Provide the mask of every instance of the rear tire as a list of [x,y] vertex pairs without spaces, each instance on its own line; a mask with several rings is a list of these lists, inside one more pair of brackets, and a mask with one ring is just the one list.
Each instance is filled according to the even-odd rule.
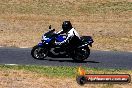
[[31,54],[34,59],[38,59],[41,60],[45,58],[45,56],[46,58],[48,54],[48,50],[47,49],[37,45],[33,47],[31,51]]
[[77,62],[81,62],[88,58],[90,54],[90,50],[89,47],[85,47],[87,48],[79,49],[78,49],[74,51],[74,55],[72,57],[73,60]]

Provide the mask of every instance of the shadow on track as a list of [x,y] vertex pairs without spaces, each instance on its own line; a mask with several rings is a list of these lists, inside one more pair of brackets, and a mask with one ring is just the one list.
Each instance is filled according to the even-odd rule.
[[[70,57],[67,56],[54,56],[53,55],[48,57],[50,57],[49,59],[48,58],[46,58],[42,60],[47,60],[47,61],[54,61],[54,62],[70,62],[70,63],[101,63],[96,61],[86,61],[86,60],[85,61],[77,62],[71,59],[71,60],[69,60]],[[61,58],[63,58],[62,60]],[[61,60],[60,59],[61,59]]]
[[43,60],[53,61],[60,62],[64,62],[77,63],[99,63],[101,62],[91,61],[87,61],[77,62],[73,60],[62,60],[50,59],[45,59]]

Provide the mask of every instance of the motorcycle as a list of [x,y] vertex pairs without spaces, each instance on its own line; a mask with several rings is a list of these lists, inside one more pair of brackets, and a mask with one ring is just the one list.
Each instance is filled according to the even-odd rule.
[[[66,38],[66,36],[65,35],[57,34],[55,31],[55,29],[51,29],[51,24],[49,27],[50,30],[46,33],[42,35],[42,38],[41,42],[34,46],[31,51],[31,54],[34,59],[41,59],[41,60],[48,56],[52,55],[57,56],[67,56],[71,58],[75,61],[83,61],[89,57],[90,53],[89,45],[90,46],[92,47],[92,43],[94,42],[91,36],[82,36],[79,40],[75,41],[72,40],[74,39],[78,39],[76,38],[71,38],[71,40],[69,40],[69,42],[62,46],[61,45],[57,45],[57,42],[61,42],[65,40]],[[70,43],[74,43],[74,45],[72,44]]]

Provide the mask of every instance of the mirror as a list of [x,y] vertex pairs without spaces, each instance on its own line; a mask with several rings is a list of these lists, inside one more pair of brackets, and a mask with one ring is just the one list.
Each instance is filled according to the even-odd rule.
[[49,29],[51,29],[51,25],[50,24]]

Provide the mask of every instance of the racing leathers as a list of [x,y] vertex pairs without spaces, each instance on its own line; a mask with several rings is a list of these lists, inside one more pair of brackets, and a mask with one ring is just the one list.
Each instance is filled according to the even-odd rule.
[[62,34],[66,33],[66,39],[64,41],[60,42],[56,43],[60,45],[61,45],[67,42],[69,42],[69,39],[73,38],[74,36],[78,37],[79,40],[80,38],[80,37],[76,30],[74,29],[76,28],[73,28],[71,29],[67,32],[65,32],[62,30],[58,32],[58,34]]

